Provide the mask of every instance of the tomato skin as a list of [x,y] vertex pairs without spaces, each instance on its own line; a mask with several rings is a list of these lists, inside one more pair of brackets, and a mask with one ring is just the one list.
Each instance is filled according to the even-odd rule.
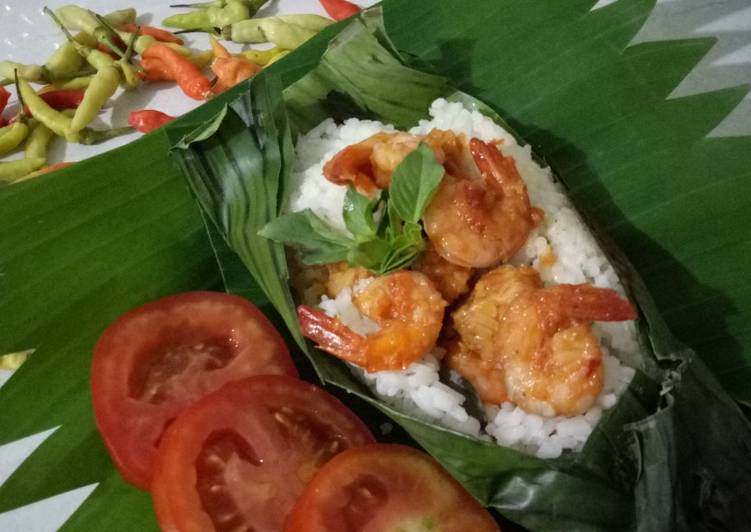
[[499,532],[499,526],[486,510],[447,472],[429,455],[407,446],[388,444],[375,444],[343,451],[321,468],[302,493],[286,522],[284,532],[389,532],[393,530],[439,530],[443,532]]
[[[152,496],[158,520],[163,530],[200,532],[218,530],[210,514],[231,516],[224,529],[233,530],[248,526],[257,532],[281,530],[285,518],[306,483],[322,463],[341,450],[372,443],[374,438],[365,425],[337,399],[317,386],[287,376],[257,376],[229,383],[185,410],[165,432],[158,453],[152,485]],[[229,497],[212,498],[215,493],[230,493]]]
[[260,310],[243,298],[223,293],[199,291],[173,295],[149,303],[125,313],[106,329],[94,348],[91,372],[92,402],[97,425],[115,465],[126,480],[139,488],[148,490],[158,443],[165,427],[187,406],[230,381],[252,375],[273,373],[298,376],[282,337]]

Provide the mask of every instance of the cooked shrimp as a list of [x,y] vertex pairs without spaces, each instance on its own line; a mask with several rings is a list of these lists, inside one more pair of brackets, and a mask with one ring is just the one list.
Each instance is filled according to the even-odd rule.
[[602,352],[598,341],[591,329],[592,321],[619,321],[636,319],[635,308],[611,289],[583,285],[560,285],[536,290],[519,296],[509,306],[500,325],[498,338],[506,389],[510,399],[527,411],[547,416],[560,415],[571,416],[583,413],[593,404],[603,385]]
[[475,285],[468,299],[452,313],[453,324],[465,348],[476,353],[488,361],[496,358],[496,338],[500,324],[510,304],[520,295],[542,288],[542,282],[536,270],[527,266],[517,267],[506,265],[494,269],[483,274]]
[[471,269],[448,262],[431,247],[425,251],[417,262],[413,266],[414,270],[424,273],[434,284],[445,300],[450,304],[469,291],[469,281],[472,273]]
[[426,210],[423,218],[426,231],[436,251],[448,261],[466,267],[488,267],[508,260],[523,246],[532,230],[542,221],[543,211],[531,207],[526,187],[512,157],[504,157],[495,145],[473,138],[469,145],[474,160],[482,175],[482,180],[463,174],[458,175],[446,174],[435,196]]
[[331,182],[342,185],[354,185],[358,191],[372,197],[377,191],[388,187],[391,181],[392,173],[405,157],[419,146],[424,141],[433,151],[439,164],[445,165],[448,172],[464,172],[473,164],[464,136],[449,131],[433,130],[426,136],[414,135],[402,132],[386,132],[378,133],[359,143],[348,146],[339,152],[324,165],[324,176]]
[[462,375],[472,386],[479,397],[483,402],[494,404],[501,404],[509,399],[505,387],[503,370],[495,360],[484,360],[475,352],[469,350],[460,342],[456,342],[448,346],[444,360],[448,367]]
[[357,334],[338,319],[329,316],[321,311],[304,306],[298,306],[298,316],[304,335],[317,343],[320,348],[342,359],[373,371],[404,369],[413,362],[420,359],[434,346],[441,330],[446,303],[427,276],[418,272],[400,271],[379,277],[353,295],[353,303],[363,315],[379,325],[379,330],[367,336]]
[[469,297],[452,315],[453,325],[459,336],[459,341],[447,351],[446,361],[449,367],[459,373],[471,383],[482,400],[494,404],[499,404],[507,399],[502,363],[498,348],[498,331],[508,307],[520,295],[542,288],[542,282],[537,272],[530,267],[501,266],[484,274],[475,285]]
[[538,273],[530,267],[501,266],[484,274],[477,282],[469,298],[452,314],[453,324],[460,339],[447,352],[446,363],[470,382],[484,401],[497,404],[509,399],[530,412],[545,415],[575,415],[588,409],[602,389],[602,354],[598,340],[591,331],[591,321],[621,321],[635,318],[635,309],[614,291],[585,285],[560,285],[544,288]]
[[359,143],[348,146],[339,152],[324,165],[323,173],[328,180],[334,183],[342,185],[354,185],[358,191],[371,197],[379,190],[387,187],[394,169],[408,154],[418,147],[421,141],[421,137],[400,132],[392,133],[382,132],[374,135]]
[[329,297],[333,298],[345,288],[353,288],[358,281],[369,278],[374,275],[364,268],[355,268],[351,267],[345,262],[326,264],[328,272],[328,278],[326,284],[326,291]]

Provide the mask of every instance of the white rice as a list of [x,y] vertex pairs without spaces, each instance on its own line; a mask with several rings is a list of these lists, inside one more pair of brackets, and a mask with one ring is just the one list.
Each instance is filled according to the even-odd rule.
[[[544,458],[557,458],[565,450],[579,451],[606,409],[613,407],[633,376],[635,370],[620,363],[639,350],[634,322],[599,322],[592,328],[603,346],[604,386],[594,405],[581,416],[547,418],[526,412],[510,402],[497,406],[485,405],[485,420],[479,420],[469,415],[465,406],[466,397],[441,380],[439,375],[441,351],[435,350],[405,370],[368,373],[358,368],[353,369],[374,392],[390,404],[451,429],[482,438],[492,437],[498,444]],[[502,140],[501,149],[504,154],[512,156],[528,188],[531,204],[545,210],[545,220],[511,262],[518,265],[529,264],[538,270],[546,284],[587,283],[600,287],[608,287],[624,293],[615,271],[548,168],[542,168],[532,159],[530,146],[520,146],[511,134],[477,111],[465,109],[461,104],[438,99],[430,107],[431,120],[423,120],[409,132],[424,135],[436,128],[462,133],[468,138],[477,137],[487,142]],[[346,146],[361,141],[380,131],[393,131],[394,127],[376,122],[350,119],[340,126],[328,119],[299,139],[290,206],[292,211],[310,208],[334,226],[345,229],[341,214],[345,188],[326,181],[322,171],[325,162]],[[377,330],[378,326],[360,314],[352,303],[352,291],[346,289],[334,299],[323,297],[319,306],[330,315],[338,317],[356,332],[366,335]],[[355,291],[363,288],[369,280],[364,280],[354,287]],[[553,261],[543,259],[551,253],[557,258]],[[448,379],[457,382],[462,379],[455,374]]]

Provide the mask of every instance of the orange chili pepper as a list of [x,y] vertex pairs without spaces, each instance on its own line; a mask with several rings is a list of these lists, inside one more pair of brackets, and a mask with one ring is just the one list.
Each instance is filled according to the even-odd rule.
[[192,98],[199,100],[205,99],[211,93],[211,86],[209,81],[191,61],[164,44],[156,44],[147,48],[141,56],[145,59],[156,59],[162,62],[171,75],[176,81],[185,94]]
[[134,23],[125,23],[120,26],[120,30],[132,33],[138,30],[138,35],[147,35],[153,37],[159,41],[180,44],[180,45],[184,44],[183,39],[166,30],[160,28],[148,26],[138,25]]
[[143,72],[139,74],[141,78],[151,81],[174,81],[174,77],[161,60],[150,58],[145,58],[141,61],[141,65]]
[[211,69],[217,77],[218,81],[212,90],[215,95],[225,91],[260,71],[261,67],[243,57],[235,57],[230,54],[228,50],[212,37],[211,44],[215,59],[211,65]]
[[215,38],[210,36],[210,41],[214,58],[228,58],[232,56],[227,49]]
[[74,163],[70,162],[59,162],[54,164],[44,167],[26,176],[26,178],[34,177],[45,174],[50,173],[57,170],[71,166]]

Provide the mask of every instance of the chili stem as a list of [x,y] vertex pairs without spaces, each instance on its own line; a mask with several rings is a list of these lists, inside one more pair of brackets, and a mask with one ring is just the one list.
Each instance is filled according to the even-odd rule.
[[18,111],[19,119],[22,120],[26,119],[27,114],[26,111],[26,107],[19,85],[18,70],[14,68],[14,80],[18,101],[19,99],[19,107]]

